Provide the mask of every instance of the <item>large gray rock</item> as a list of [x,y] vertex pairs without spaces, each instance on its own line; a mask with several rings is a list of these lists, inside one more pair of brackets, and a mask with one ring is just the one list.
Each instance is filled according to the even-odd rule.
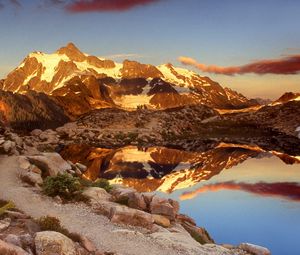
[[11,223],[11,219],[10,218],[6,218],[2,220],[0,220],[0,232],[5,230],[9,227]]
[[254,255],[270,255],[271,253],[267,248],[260,246],[249,243],[243,243],[239,245],[239,248],[245,251],[252,253]]
[[12,244],[19,247],[22,247],[22,244],[20,239],[19,236],[13,234],[9,234],[2,240],[8,243]]
[[110,214],[109,219],[110,217],[111,222],[119,224],[129,225],[134,226],[138,226],[150,229],[153,227],[154,220],[152,215],[143,211],[138,210],[126,207],[127,206],[117,206],[113,208],[112,207]]
[[3,149],[5,153],[9,153],[13,151],[15,149],[16,143],[12,141],[8,140],[9,141],[5,141],[2,145]]
[[77,255],[76,248],[76,247],[73,241],[60,233],[51,231],[46,231],[42,232],[38,232],[36,235],[35,240],[36,251],[37,255]]
[[171,219],[174,220],[176,216],[178,209],[173,207],[167,199],[161,198],[157,196],[154,196],[151,201],[150,206],[150,212],[153,214],[158,214],[166,216]]
[[210,243],[214,243],[214,241],[210,236],[208,232],[204,228],[195,226],[190,224],[186,222],[184,223],[182,223],[182,225],[192,237],[200,243],[203,244]]
[[144,199],[144,196],[141,194],[137,192],[133,192],[128,194],[128,205],[129,207],[145,211],[147,210],[147,205]]
[[164,228],[170,227],[171,224],[169,219],[166,217],[162,215],[153,214],[154,223],[160,225],[158,226],[166,227]]
[[5,242],[1,240],[0,241],[0,254],[3,255],[30,255],[30,254],[21,248],[12,244]]
[[39,129],[34,129],[33,132],[32,130],[30,134],[33,136],[39,136],[43,131]]
[[37,185],[41,185],[43,182],[43,180],[40,174],[24,170],[25,171],[21,171],[20,176],[20,177],[22,181],[27,183],[33,186]]
[[112,196],[108,193],[103,188],[95,187],[90,187],[86,189],[85,189],[83,193],[84,196],[88,197],[91,201],[93,203],[100,203],[104,201],[110,201]]
[[58,153],[42,153],[41,155],[33,156],[29,156],[28,158],[30,162],[40,168],[46,175],[51,176],[55,176],[60,173],[61,174],[67,172],[65,171],[71,170],[71,165],[66,162]]
[[164,230],[159,232],[152,233],[150,236],[158,242],[165,246],[169,246],[174,248],[174,250],[180,251],[184,254],[199,255],[232,255],[229,250],[221,246],[215,245],[201,245],[190,236],[188,232],[184,230],[181,226],[176,225],[169,231]]

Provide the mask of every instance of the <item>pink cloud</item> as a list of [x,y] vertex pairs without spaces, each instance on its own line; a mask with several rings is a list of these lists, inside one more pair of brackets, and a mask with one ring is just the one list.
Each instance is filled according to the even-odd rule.
[[240,74],[253,73],[261,75],[264,74],[285,74],[283,75],[292,74],[296,74],[300,72],[300,55],[292,55],[285,57],[276,59],[264,60],[257,61],[247,64],[239,66],[233,66],[225,67],[214,65],[206,65],[202,63],[197,62],[195,59],[187,57],[179,57],[178,59],[182,64],[196,67],[198,69],[204,72],[212,73],[217,74],[231,75]]
[[139,6],[148,5],[162,0],[78,0],[66,6],[66,10],[76,13],[83,12],[119,12],[128,10]]

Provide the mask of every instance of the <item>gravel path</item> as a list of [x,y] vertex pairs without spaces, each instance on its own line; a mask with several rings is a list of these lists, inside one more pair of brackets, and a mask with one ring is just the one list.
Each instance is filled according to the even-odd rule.
[[17,208],[34,218],[38,218],[47,215],[53,216],[59,218],[61,222],[69,231],[79,233],[91,239],[100,250],[116,252],[119,255],[141,255],[145,254],[150,255],[185,255],[187,252],[180,251],[172,247],[168,247],[158,243],[153,238],[135,231],[128,231],[110,223],[106,217],[93,213],[88,207],[83,205],[69,204],[63,205],[54,203],[52,199],[38,194],[29,188],[23,187],[18,177],[18,166],[17,157],[0,157],[0,199],[10,200],[14,202]]

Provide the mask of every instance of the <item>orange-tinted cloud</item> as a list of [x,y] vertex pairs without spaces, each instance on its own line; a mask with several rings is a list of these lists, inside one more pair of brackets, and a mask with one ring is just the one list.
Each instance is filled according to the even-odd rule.
[[66,8],[68,11],[76,13],[81,12],[119,12],[128,10],[138,6],[151,4],[162,0],[79,0],[73,2],[66,6]]
[[206,65],[202,63],[198,63],[195,59],[187,57],[179,57],[178,59],[182,64],[187,65],[193,66],[202,71],[205,72],[217,74],[231,75],[252,73],[261,75],[264,74],[295,74],[300,73],[300,55],[292,55],[285,57],[276,59],[264,60],[256,61],[245,65],[237,66],[233,66],[225,67],[213,65]]
[[262,182],[253,184],[247,183],[223,182],[225,183],[218,183],[214,184],[206,185],[192,192],[187,192],[180,196],[180,199],[183,200],[191,199],[199,194],[209,192],[214,192],[222,190],[235,190],[248,192],[260,196],[272,197],[276,197],[295,201],[300,202],[300,184],[291,182],[273,183],[266,183]]

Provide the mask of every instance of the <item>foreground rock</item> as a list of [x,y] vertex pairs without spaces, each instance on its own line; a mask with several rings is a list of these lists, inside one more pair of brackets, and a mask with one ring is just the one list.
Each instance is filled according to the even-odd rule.
[[60,173],[64,173],[67,171],[72,169],[70,165],[57,153],[41,153],[40,155],[32,156],[28,156],[28,160],[33,164],[37,166],[43,171],[46,176],[55,176]]
[[267,248],[252,244],[248,243],[243,243],[239,245],[239,249],[240,248],[245,251],[252,253],[250,254],[259,255],[271,255],[271,253]]
[[1,240],[0,241],[0,254],[3,255],[30,255],[29,253],[25,251],[21,248],[15,245],[11,244],[8,243]]
[[76,247],[72,240],[61,234],[57,232],[49,231],[43,231],[45,232],[40,232],[36,234],[35,241],[36,251],[37,255],[48,255],[52,254],[65,255],[77,255],[76,248]]

